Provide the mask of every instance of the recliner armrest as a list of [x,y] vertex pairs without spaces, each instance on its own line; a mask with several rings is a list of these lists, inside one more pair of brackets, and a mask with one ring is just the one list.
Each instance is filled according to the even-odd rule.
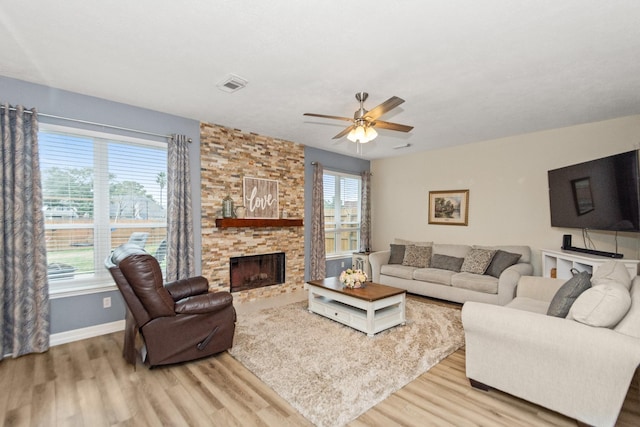
[[219,292],[202,294],[189,297],[176,302],[175,307],[175,312],[178,314],[195,314],[210,313],[218,311],[232,305],[233,297],[229,292],[223,291]]
[[165,284],[165,287],[170,294],[174,301],[178,301],[184,298],[205,293],[208,292],[208,281],[203,275],[186,279],[182,279]]

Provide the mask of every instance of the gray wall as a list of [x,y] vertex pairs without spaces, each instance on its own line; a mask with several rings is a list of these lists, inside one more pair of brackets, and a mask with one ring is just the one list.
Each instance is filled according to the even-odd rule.
[[[305,224],[311,224],[313,168],[312,162],[320,162],[325,170],[354,174],[359,174],[363,171],[370,171],[370,161],[364,159],[342,155],[310,147],[305,147],[305,207],[304,220]],[[351,257],[328,260],[326,264],[326,277],[338,276],[345,268],[350,268],[352,263]],[[305,226],[305,280],[309,280],[309,272],[310,268],[309,261],[311,234],[311,227]]]
[[[22,105],[28,108],[35,108],[42,113],[143,131],[164,135],[173,134],[183,134],[192,139],[190,147],[192,180],[192,191],[194,214],[194,236],[201,236],[200,190],[199,121],[192,120],[127,105],[0,76],[0,102],[15,105]],[[51,299],[51,332],[56,333],[113,322],[124,319],[124,304],[118,291],[103,292]],[[109,132],[129,136],[138,136],[132,133],[44,117],[40,117],[40,122]],[[196,260],[201,259],[201,241],[196,237]],[[106,310],[102,307],[104,297],[111,297],[112,307]],[[200,262],[196,268],[200,273]]]
[[[160,134],[185,134],[194,141],[190,146],[194,219],[195,249],[197,273],[201,274],[201,241],[197,236],[201,236],[200,149],[200,125],[198,121],[184,118],[57,89],[0,76],[0,102],[34,108],[42,113]],[[113,322],[124,319],[125,310],[123,301],[118,291],[107,291],[82,295],[56,298],[51,300],[51,333],[57,333]],[[311,193],[312,161],[320,161],[327,170],[358,174],[365,170],[370,170],[370,162],[363,159],[341,155],[305,146],[305,222],[309,223],[311,208]],[[345,268],[351,266],[351,258],[327,261],[327,276],[337,275]],[[44,117],[40,117],[40,122],[104,131],[104,128]],[[310,229],[305,226],[305,259],[308,260],[310,236]],[[103,309],[102,305],[104,297],[111,297],[112,305],[111,309]],[[106,129],[110,132],[130,136],[137,136],[129,132]],[[308,272],[308,261],[304,268]]]

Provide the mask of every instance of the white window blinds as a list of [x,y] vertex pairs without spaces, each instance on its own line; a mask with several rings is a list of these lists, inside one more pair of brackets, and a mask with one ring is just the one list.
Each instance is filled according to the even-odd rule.
[[43,187],[43,209],[45,220],[50,285],[52,290],[69,286],[77,287],[94,286],[99,282],[111,284],[110,276],[104,267],[104,261],[112,249],[124,243],[136,244],[157,257],[163,267],[166,250],[166,194],[167,144],[160,142],[127,138],[72,129],[61,130],[44,126],[39,133],[40,163]]

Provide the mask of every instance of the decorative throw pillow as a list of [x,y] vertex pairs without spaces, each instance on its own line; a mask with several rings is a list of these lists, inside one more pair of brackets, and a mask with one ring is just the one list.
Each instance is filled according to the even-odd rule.
[[456,272],[460,272],[461,267],[465,259],[446,255],[438,254],[433,254],[431,261],[430,267],[440,269],[452,271]]
[[631,289],[630,294],[632,307],[624,317],[615,327],[615,331],[623,334],[637,338],[640,338],[640,310],[636,309],[640,306],[640,284],[634,283],[638,280],[634,278],[634,282]]
[[629,291],[622,284],[612,283],[610,284],[598,285],[584,291],[575,301],[570,309],[568,318],[590,326],[599,327],[611,328],[618,324],[631,307],[631,299]]
[[498,250],[491,261],[487,269],[484,274],[499,278],[503,271],[507,268],[517,263],[520,258],[521,258],[521,254],[512,253],[501,250]]
[[472,248],[465,257],[461,269],[462,272],[467,272],[477,274],[484,274],[486,270],[491,262],[497,250],[482,249],[478,248]]
[[409,245],[405,247],[405,253],[402,265],[415,267],[420,268],[424,268],[429,267],[432,251],[432,247],[428,246],[421,246]]
[[394,244],[390,244],[390,257],[388,263],[389,264],[402,264],[403,262],[404,257],[405,253],[405,245]]
[[611,260],[602,264],[594,273],[591,280],[593,286],[608,284],[622,284],[626,289],[630,289],[632,280],[627,269],[623,263],[615,260]]
[[566,318],[572,305],[575,301],[583,292],[591,287],[590,274],[586,272],[580,272],[563,284],[558,290],[554,296],[547,311],[547,315]]

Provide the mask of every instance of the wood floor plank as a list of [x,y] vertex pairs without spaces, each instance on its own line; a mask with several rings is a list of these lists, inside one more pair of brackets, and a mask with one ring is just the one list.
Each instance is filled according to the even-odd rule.
[[[51,348],[47,353],[0,361],[0,390],[10,390],[0,394],[0,427],[49,425],[58,427],[95,426],[134,427],[189,426],[258,426],[263,427],[312,426],[294,408],[235,359],[226,352],[203,360],[153,369],[149,369],[140,362],[134,367],[126,363],[122,357],[123,332],[119,332]],[[465,351],[462,347],[430,370],[348,424],[349,427],[467,426],[476,425],[503,426],[540,426],[565,427],[578,425],[575,420],[496,390],[481,392],[471,387],[465,374]],[[620,427],[640,425],[640,374],[636,373],[617,423]],[[425,302],[455,307],[461,306],[444,302],[420,299]]]
[[33,373],[34,359],[41,355],[31,355],[33,354],[17,358],[5,362],[10,362],[14,371],[11,377],[12,383],[7,387],[3,387],[2,390],[10,390],[6,407],[8,411],[18,409],[31,403],[33,394]]
[[206,413],[196,401],[191,398],[190,390],[186,388],[180,383],[179,383],[167,389],[167,394],[171,399],[182,417],[190,427],[195,427],[200,426],[207,427],[211,425],[212,421],[210,414]]
[[34,386],[33,398],[32,403],[31,425],[39,427],[39,426],[46,427],[55,425],[57,421],[55,391],[55,384],[52,382],[45,382]]
[[95,379],[82,379],[76,383],[78,390],[81,412],[84,425],[97,427],[104,426],[108,426],[110,423],[106,413],[108,408],[104,407]]
[[120,388],[121,383],[117,381],[110,364],[107,358],[103,357],[92,360],[89,364],[95,376],[101,380],[96,382],[104,405],[108,410],[109,420],[111,424],[124,421],[132,417],[126,400]]
[[[177,409],[174,403],[167,394],[166,389],[162,388],[162,382],[158,380],[160,374],[155,370],[145,370],[141,369],[139,372],[140,384],[140,388],[146,400],[151,406],[151,408],[162,425],[188,425]],[[148,412],[144,412],[148,418],[152,415]],[[150,408],[146,407],[147,411]]]
[[25,405],[8,411],[7,412],[4,417],[4,421],[3,425],[9,427],[31,427],[31,415],[32,409],[31,405]]

